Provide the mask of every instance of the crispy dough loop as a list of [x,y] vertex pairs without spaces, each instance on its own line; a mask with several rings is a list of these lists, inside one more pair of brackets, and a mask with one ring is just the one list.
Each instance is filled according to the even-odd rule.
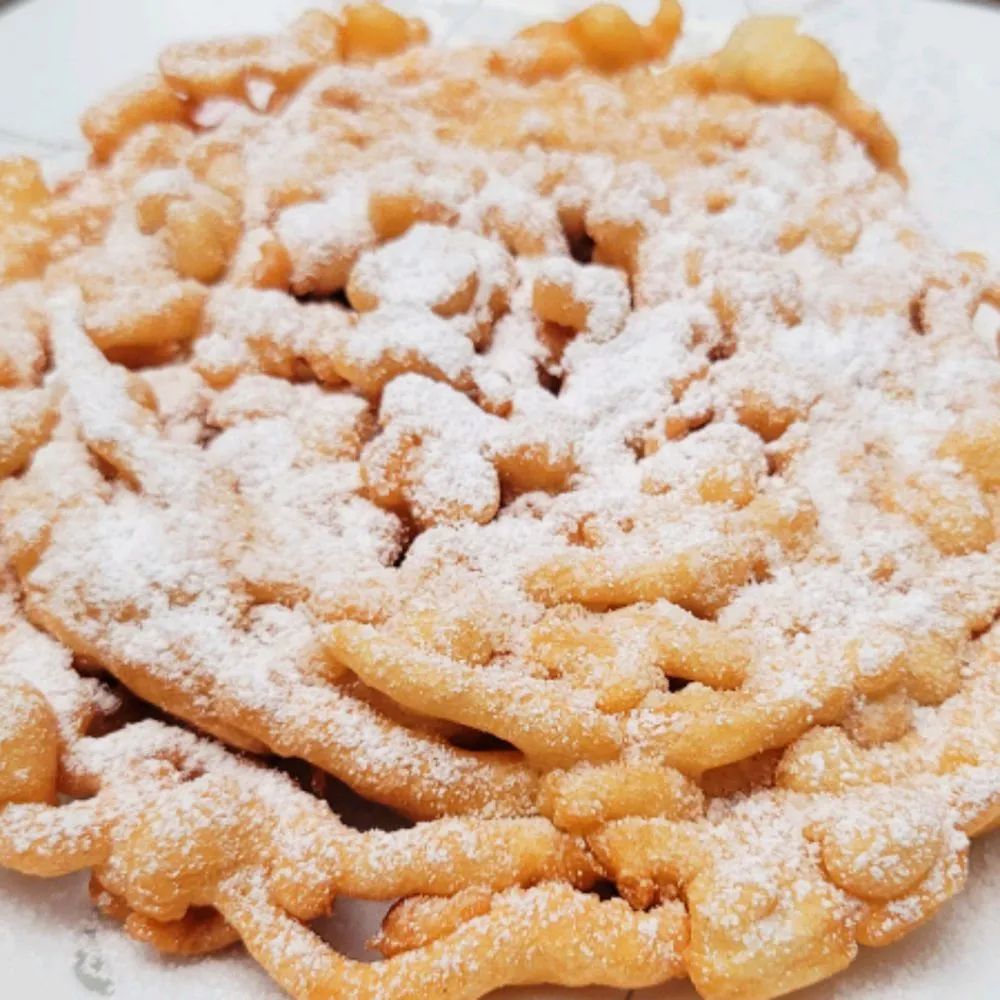
[[[250,765],[227,764],[223,752],[213,747],[207,753],[193,740],[186,742],[155,723],[143,723],[145,740],[154,746],[160,740],[172,752],[173,768],[156,767],[156,755],[132,759],[132,789],[121,771],[104,776],[105,786],[98,797],[106,833],[98,844],[69,848],[63,856],[45,861],[44,844],[26,851],[19,865],[43,873],[48,863],[53,873],[94,865],[106,890],[127,905],[129,911],[162,923],[181,921],[190,908],[213,905],[215,886],[239,871],[265,864],[274,898],[303,920],[325,914],[335,894],[365,899],[392,899],[417,893],[452,894],[472,883],[496,892],[513,885],[561,878],[586,888],[595,879],[597,872],[582,843],[557,831],[545,819],[497,820],[497,821],[448,819],[390,833],[373,831],[362,833],[347,829],[327,807]],[[122,823],[130,796],[143,795],[150,802],[141,821]],[[34,814],[38,824],[59,823],[58,808],[67,809],[67,827],[82,802],[56,808],[56,814]],[[127,729],[106,738],[112,747],[123,744],[127,753],[131,734]],[[183,769],[187,762],[206,769],[206,774],[184,781]],[[82,748],[86,754],[100,754],[107,748],[99,740]],[[298,845],[295,852],[286,852],[287,845]]]
[[454,932],[467,920],[489,913],[492,903],[492,893],[480,887],[472,886],[450,897],[414,896],[401,900],[386,914],[377,933],[369,945],[387,958],[425,946]]
[[405,706],[420,704],[423,708],[469,726],[491,732],[514,743],[534,762],[551,765],[579,760],[581,754],[594,760],[614,756],[621,747],[621,736],[612,720],[585,706],[575,707],[558,687],[526,677],[519,682],[486,666],[470,670],[440,654],[415,652],[408,644],[381,634],[372,627],[344,621],[331,627],[326,640],[333,655],[374,688],[384,689]]
[[724,47],[710,62],[708,69],[711,84],[722,89],[746,93],[758,100],[814,103],[824,107],[865,145],[873,160],[882,168],[905,181],[905,175],[899,163],[899,144],[880,114],[862,101],[849,87],[834,56],[821,42],[798,32],[798,23],[795,17],[761,16],[748,18],[735,29]]
[[599,546],[579,548],[549,560],[529,574],[525,585],[532,596],[550,606],[571,601],[599,611],[664,599],[704,618],[712,618],[771,556],[770,541],[789,551],[808,546],[815,520],[815,510],[810,500],[798,497],[776,498],[762,495],[742,511],[734,513],[723,511],[717,516],[718,530],[708,543],[670,538],[671,552],[659,557],[617,558],[614,550],[605,555]]
[[91,799],[62,806],[35,804],[6,804],[0,810],[0,862],[3,866],[23,873],[44,877],[58,877],[102,863],[107,857],[110,844],[110,834],[97,804]]
[[[621,900],[604,902],[557,883],[497,895],[486,914],[474,917],[449,936],[373,966],[344,959],[268,900],[262,885],[251,878],[232,882],[221,889],[218,907],[238,930],[249,951],[287,991],[299,997],[344,989],[359,997],[395,996],[417,998],[431,991],[448,991],[456,997],[474,998],[504,985],[552,982],[569,986],[593,982],[627,988],[653,984],[679,974],[685,933],[683,908],[669,903],[648,914],[634,914]],[[513,944],[512,953],[492,946],[500,935]]]
[[493,54],[492,67],[495,72],[515,76],[529,84],[548,77],[558,77],[582,65],[602,73],[621,72],[639,64],[667,57],[681,29],[682,13],[678,0],[661,0],[649,24],[639,25],[617,4],[599,3],[587,8],[565,22],[544,22],[523,30],[509,52],[499,51]]
[[[0,286],[40,277],[52,257],[51,244],[55,233],[55,220],[52,213],[52,199],[38,163],[28,157],[0,158],[0,220],[2,227],[0,238]],[[0,363],[0,373],[5,367]]]
[[116,90],[85,112],[80,124],[97,162],[107,161],[122,145],[129,136],[143,126],[152,123],[173,123],[187,125],[187,106],[165,81],[155,76],[147,76]]
[[[806,986],[845,967],[855,956],[858,944],[886,945],[930,918],[939,906],[961,888],[967,867],[967,841],[951,830],[916,796],[861,792],[832,808],[821,798],[799,802],[807,815],[813,809],[823,818],[804,828],[791,825],[775,834],[786,842],[780,850],[774,840],[763,840],[752,811],[727,815],[716,825],[632,818],[611,824],[589,838],[589,843],[632,905],[645,906],[677,891],[684,896],[691,919],[691,938],[686,954],[688,974],[705,997],[772,996]],[[743,850],[756,843],[753,863],[747,864]],[[723,885],[729,902],[724,910],[717,904]],[[820,843],[819,860],[807,844],[812,840]]]

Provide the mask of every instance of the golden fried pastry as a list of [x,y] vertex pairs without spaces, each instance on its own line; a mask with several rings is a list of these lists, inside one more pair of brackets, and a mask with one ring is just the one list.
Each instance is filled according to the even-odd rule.
[[[686,974],[707,1000],[767,1000],[838,973],[863,946],[887,945],[928,919],[966,880],[968,839],[1000,824],[1000,501],[1000,362],[974,321],[1000,288],[983,257],[943,250],[908,205],[894,137],[852,90],[832,54],[787,17],[750,18],[713,57],[667,65],[682,14],[666,0],[644,26],[608,3],[529,29],[502,49],[460,48],[443,60],[420,25],[371,2],[304,16],[283,34],[171,46],[154,75],[116,93],[84,117],[93,162],[50,190],[28,160],[0,165],[0,530],[6,563],[0,632],[0,864],[46,876],[91,868],[95,904],[161,951],[193,955],[239,941],[293,997],[478,997],[506,983],[641,987]],[[273,755],[296,759],[419,822],[408,830],[356,832],[274,768]],[[375,941],[386,961],[365,966],[338,955],[307,927],[338,896],[395,901]],[[151,720],[122,725],[95,669],[194,731]]]
[[[190,955],[223,948],[242,936],[249,945],[261,928],[289,926],[309,942],[309,933],[299,922],[327,914],[336,895],[380,900],[431,892],[444,898],[476,886],[495,911],[484,926],[463,928],[447,950],[459,956],[483,950],[490,934],[509,930],[540,956],[531,973],[513,955],[497,958],[485,982],[537,981],[558,973],[559,951],[548,927],[529,918],[551,908],[565,932],[585,934],[573,947],[582,948],[609,929],[638,955],[652,926],[663,937],[659,947],[634,967],[625,955],[593,963],[593,975],[621,984],[651,982],[677,971],[685,916],[677,903],[662,907],[658,916],[620,916],[626,904],[603,904],[584,892],[599,872],[582,842],[539,817],[496,821],[446,819],[394,832],[359,832],[343,825],[327,805],[295,786],[287,777],[265,770],[183,730],[150,720],[131,723],[98,736],[85,735],[97,718],[113,719],[118,701],[105,687],[74,672],[69,651],[30,625],[18,611],[13,580],[5,576],[0,597],[0,693],[0,865],[47,878],[91,867],[96,902],[135,936],[169,953]],[[382,979],[408,984],[407,988],[462,979],[460,973],[440,978],[440,943],[385,966],[371,977],[364,966],[324,951],[317,937],[312,945],[336,973],[341,990],[356,980],[370,997],[378,996]],[[57,805],[58,792],[72,798]],[[290,974],[274,970],[280,981]]]

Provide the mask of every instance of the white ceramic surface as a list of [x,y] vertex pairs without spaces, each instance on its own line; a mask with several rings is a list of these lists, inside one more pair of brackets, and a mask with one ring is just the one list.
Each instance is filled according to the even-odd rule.
[[[811,29],[831,43],[860,91],[883,109],[901,137],[916,201],[944,238],[954,246],[987,250],[1000,262],[1000,111],[1000,4],[910,0],[687,0],[687,49],[719,43],[733,22],[748,11],[777,10],[803,12]],[[111,86],[150,67],[163,44],[184,37],[276,28],[307,6],[306,0],[28,0],[5,7],[0,0],[0,154],[27,153],[40,157],[53,173],[76,164],[83,154],[75,122],[85,105]],[[95,995],[134,1000],[261,1000],[280,996],[264,975],[237,951],[195,963],[164,961],[129,940],[90,910],[82,877],[43,884],[0,871],[0,999],[93,1000]],[[1000,918],[1000,836],[974,847],[970,888],[931,924],[892,949],[864,953],[847,974],[798,995],[804,1000],[990,1000],[1000,997],[1000,956],[996,944]],[[561,15],[582,5],[581,0],[394,0],[395,6],[424,16],[439,41],[502,39],[526,21]],[[343,906],[326,924],[323,932],[351,954],[364,958],[363,941],[380,917],[377,906]],[[565,991],[534,988],[504,992],[506,1000],[623,1000],[627,994],[614,990]],[[692,1000],[695,995],[686,984],[635,993],[635,1000]],[[635,0],[626,4],[636,15],[648,15],[656,0]]]

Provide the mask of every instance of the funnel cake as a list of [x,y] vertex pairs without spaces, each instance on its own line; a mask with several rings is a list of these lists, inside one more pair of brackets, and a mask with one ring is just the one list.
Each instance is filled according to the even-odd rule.
[[[0,164],[0,476],[0,524],[5,552],[0,784],[0,863],[46,876],[90,867],[97,905],[163,951],[194,954],[239,941],[293,997],[470,997],[513,982],[642,987],[687,974],[707,1000],[772,998],[839,972],[863,945],[887,945],[931,917],[966,881],[968,841],[1000,823],[1000,502],[1000,360],[982,321],[1000,286],[984,257],[940,248],[908,204],[895,140],[880,116],[853,93],[830,52],[787,18],[754,18],[737,27],[720,53],[692,63],[666,64],[682,15],[670,0],[643,26],[608,4],[529,29],[504,48],[428,49],[423,26],[373,3],[305,15],[282,35],[171,46],[154,75],[116,93],[84,117],[92,164],[51,191],[28,160]],[[418,822],[403,832],[355,831],[269,764],[270,755],[298,758]],[[307,928],[339,896],[396,900],[374,942],[385,962],[348,962]],[[122,723],[96,670],[176,720]]]

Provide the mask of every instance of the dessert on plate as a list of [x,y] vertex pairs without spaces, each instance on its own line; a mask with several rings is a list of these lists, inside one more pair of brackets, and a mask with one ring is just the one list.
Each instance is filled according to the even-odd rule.
[[[90,164],[50,187],[29,159],[0,161],[0,863],[44,878],[89,869],[94,903],[133,936],[167,953],[194,956],[240,943],[292,997],[475,998],[508,984],[647,986],[687,976],[706,1000],[767,1000],[836,974],[865,946],[888,945],[924,922],[965,883],[969,840],[1000,820],[1000,362],[976,315],[1000,302],[1000,281],[981,254],[947,252],[909,206],[895,139],[880,115],[855,94],[831,53],[786,17],[752,17],[711,58],[669,62],[683,15],[667,0],[645,25],[608,3],[527,30],[502,48],[434,49],[423,25],[372,2],[304,14],[282,34],[171,45],[155,73],[113,93],[83,117]],[[368,965],[341,956],[308,927],[341,897],[394,901],[373,944],[385,959]],[[328,777],[413,821],[400,830],[355,829],[338,817]]]

